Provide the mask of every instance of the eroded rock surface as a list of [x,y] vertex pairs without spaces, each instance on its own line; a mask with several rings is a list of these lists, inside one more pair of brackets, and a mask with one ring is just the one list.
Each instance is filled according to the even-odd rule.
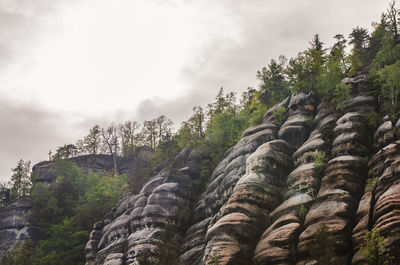
[[297,264],[307,264],[310,260],[310,249],[317,244],[314,237],[321,227],[326,227],[330,232],[335,244],[335,249],[336,257],[333,257],[338,264],[343,264],[352,257],[352,253],[351,248],[352,244],[351,237],[353,228],[353,224],[360,199],[363,194],[365,181],[367,177],[366,162],[365,156],[369,153],[368,144],[371,134],[366,126],[365,119],[366,112],[374,111],[375,103],[375,98],[367,95],[360,84],[354,85],[353,83],[353,88],[359,92],[347,101],[344,110],[344,114],[336,121],[336,125],[333,131],[334,137],[331,146],[331,158],[328,163],[323,177],[321,181],[321,186],[315,198],[314,202],[306,216],[304,224],[304,229],[301,233],[298,240],[297,251],[298,258]]
[[17,243],[22,242],[28,238],[38,239],[41,235],[38,229],[32,226],[29,220],[30,213],[31,209],[31,203],[27,198],[22,198],[6,206],[0,208],[0,258],[4,256],[6,252],[12,249]]
[[315,155],[325,153],[330,145],[329,138],[326,132],[332,130],[338,117],[334,110],[324,104],[320,104],[317,110],[318,111],[314,119],[315,123],[315,128],[306,142],[301,145],[293,155],[293,160],[296,168],[289,174],[286,182],[287,196],[286,200],[270,214],[270,219],[272,223],[264,232],[261,237],[254,252],[252,264],[256,265],[260,264],[294,264],[296,260],[296,248],[298,237],[301,231],[304,221],[299,216],[299,211],[302,206],[306,209],[313,203],[315,195],[319,191],[321,174],[320,170],[316,169],[314,165]]

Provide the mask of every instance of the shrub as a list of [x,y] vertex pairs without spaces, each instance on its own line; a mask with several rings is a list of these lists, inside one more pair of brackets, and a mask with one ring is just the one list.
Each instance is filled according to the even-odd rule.
[[319,152],[315,154],[314,155],[314,166],[317,171],[321,173],[325,170],[326,167],[329,160],[328,156],[327,156],[326,152]]
[[366,114],[364,120],[365,118],[365,122],[369,128],[374,129],[377,127],[379,119],[379,114],[373,111]]
[[300,220],[302,224],[304,224],[306,215],[307,215],[308,211],[308,209],[303,205],[305,204],[301,204],[298,214]]
[[365,246],[361,248],[363,254],[367,261],[366,265],[388,265],[393,264],[393,257],[388,254],[386,249],[384,245],[384,237],[380,233],[380,228],[367,232],[364,238]]
[[371,177],[367,179],[367,182],[365,187],[365,191],[370,191],[374,189],[377,184],[379,180],[377,177]]
[[287,115],[287,109],[285,107],[281,106],[277,108],[273,113],[273,117],[277,119],[278,121],[282,123],[285,119],[286,121]]

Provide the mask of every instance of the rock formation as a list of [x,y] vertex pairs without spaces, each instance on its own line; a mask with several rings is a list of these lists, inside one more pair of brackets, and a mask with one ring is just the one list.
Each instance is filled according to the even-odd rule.
[[[30,221],[30,215],[32,206],[29,198],[22,198],[18,200],[10,203],[0,208],[0,259],[8,251],[13,248],[16,244],[30,238],[36,240],[40,239],[44,233],[33,227]],[[118,159],[119,171],[120,174],[126,174],[133,190],[137,189],[145,180],[143,176],[149,174],[153,150],[148,147],[139,147],[132,156]],[[108,171],[113,168],[113,161],[111,155],[85,155],[71,158],[84,172],[95,172]],[[36,182],[43,182],[48,183],[52,182],[55,178],[50,169],[53,162],[45,161],[34,165],[32,173]]]
[[27,238],[31,238],[35,240],[39,239],[41,235],[40,231],[31,225],[29,219],[31,208],[31,203],[27,198],[22,198],[3,207],[0,207],[0,257],[4,256],[6,252],[13,248],[17,243],[26,240]]
[[[205,190],[198,199],[187,194],[193,194],[193,181],[198,174],[191,166],[183,164],[171,170],[161,171],[137,193],[128,195],[120,201],[115,211],[95,226],[86,248],[88,264],[137,264],[137,256],[141,251],[154,249],[160,232],[169,219],[185,231],[178,236],[181,246],[180,265],[194,265],[209,264],[218,259],[220,265],[313,264],[318,257],[311,257],[310,252],[317,243],[315,239],[322,226],[328,230],[328,242],[334,242],[332,259],[338,264],[363,264],[362,248],[365,234],[375,228],[379,228],[386,239],[386,246],[399,262],[400,238],[400,142],[396,138],[396,128],[400,127],[400,121],[395,124],[386,116],[375,132],[367,122],[371,114],[378,110],[377,99],[368,93],[370,85],[364,76],[345,80],[352,88],[350,98],[344,102],[340,110],[325,102],[318,103],[314,94],[295,94],[269,110],[265,115],[262,124],[246,130],[237,144],[227,151],[224,158],[215,169]],[[181,213],[191,211],[193,217],[191,226],[186,230]],[[287,118],[282,121],[280,115],[275,115],[277,108],[286,110]],[[365,189],[367,179],[374,177],[374,187]],[[178,181],[180,172],[187,170],[182,176],[186,181]]]
[[[400,123],[381,113],[376,126],[373,119],[381,111],[377,99],[369,93],[371,85],[364,76],[344,80],[351,86],[350,96],[338,109],[330,103],[320,102],[314,94],[295,93],[267,111],[261,124],[244,131],[238,143],[226,152],[223,159],[214,170],[204,191],[200,195],[197,181],[208,157],[206,151],[199,148],[186,148],[166,163],[162,163],[153,169],[151,177],[144,184],[137,181],[150,171],[149,162],[150,150],[144,150],[132,161],[119,159],[119,172],[128,174],[131,183],[140,183],[129,194],[125,195],[105,217],[94,225],[85,249],[87,265],[107,265],[137,264],[142,253],[155,250],[160,240],[160,235],[170,223],[179,230],[174,238],[180,246],[180,265],[193,265],[214,264],[217,259],[220,265],[313,265],[320,257],[314,250],[321,244],[317,240],[322,228],[327,230],[325,242],[332,242],[330,257],[335,264],[360,265],[366,263],[363,255],[364,237],[370,231],[378,229],[385,239],[384,243],[389,255],[395,257],[395,264],[400,264],[400,141],[399,137]],[[0,209],[0,255],[29,234],[29,202],[22,200]],[[112,168],[112,159],[106,156],[90,157],[75,157],[75,162],[86,171],[108,170]],[[37,180],[51,182],[54,178],[49,169],[49,161],[34,166]]]

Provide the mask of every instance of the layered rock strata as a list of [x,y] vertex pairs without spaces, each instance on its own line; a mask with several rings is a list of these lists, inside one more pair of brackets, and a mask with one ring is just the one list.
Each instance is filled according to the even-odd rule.
[[135,194],[128,194],[118,202],[117,207],[111,212],[101,221],[95,224],[85,249],[87,264],[138,264],[138,257],[146,250],[151,251],[155,249],[157,244],[159,235],[168,223],[180,227],[187,223],[190,216],[190,209],[194,203],[197,186],[193,183],[199,176],[199,166],[201,162],[202,155],[199,150],[185,149],[174,159],[174,167],[164,167],[142,187],[139,193]]
[[[239,142],[215,170],[208,188],[201,198],[195,211],[196,223],[187,232],[182,249],[181,264],[205,264],[218,255],[221,264],[249,264],[257,241],[255,240],[269,224],[269,213],[278,206],[283,199],[283,191],[287,175],[292,167],[291,153],[307,139],[312,121],[316,102],[314,95],[299,93],[287,99],[267,112],[261,125],[255,128],[269,128],[258,131],[266,136],[258,144],[252,139],[254,149],[246,148],[246,152],[238,152],[243,149],[243,142],[248,142],[246,131]],[[280,127],[280,122],[274,114],[277,109],[282,107],[286,108],[289,117]],[[234,231],[234,227],[239,227],[244,226]]]
[[395,257],[394,264],[400,263],[400,255],[399,251],[400,247],[400,142],[396,138],[397,127],[386,116],[383,121],[374,134],[374,145],[378,150],[372,157],[369,162],[369,184],[364,194],[357,211],[356,225],[353,230],[353,243],[354,255],[352,259],[352,265],[364,264],[366,261],[362,248],[366,243],[364,239],[367,232],[377,229],[385,239],[384,246],[390,256]]
[[28,238],[32,238],[36,240],[40,238],[41,234],[38,229],[32,226],[29,220],[31,209],[31,203],[27,198],[22,198],[6,206],[0,208],[0,257],[2,257],[11,249],[20,242],[22,242]]
[[316,154],[326,154],[329,150],[330,145],[328,132],[332,130],[336,121],[338,116],[334,109],[326,104],[320,104],[317,110],[317,114],[314,119],[315,128],[311,133],[309,139],[293,154],[293,158],[295,169],[288,175],[286,183],[286,200],[275,209],[269,216],[272,223],[264,232],[261,237],[254,252],[252,264],[256,265],[267,264],[294,264],[296,260],[296,250],[297,240],[302,228],[304,216],[299,217],[299,213],[300,207],[309,208],[313,202],[320,186],[321,169],[315,167],[314,162]]
[[326,227],[330,233],[330,237],[335,243],[334,247],[336,255],[333,259],[338,264],[345,264],[352,257],[352,245],[351,238],[354,220],[361,196],[363,195],[364,187],[367,176],[366,165],[370,138],[370,134],[365,122],[365,114],[373,112],[376,105],[375,98],[367,94],[367,82],[363,80],[359,80],[353,87],[357,94],[351,97],[345,106],[344,113],[336,122],[336,127],[333,129],[334,137],[331,147],[331,154],[332,158],[328,162],[324,177],[322,179],[320,188],[314,202],[305,218],[304,227],[304,231],[300,234],[297,247],[298,260],[297,264],[310,264],[310,249],[317,244],[314,237],[321,227]]
[[[182,246],[182,254],[180,257],[180,264],[191,264],[196,265],[204,264],[203,261],[205,250],[207,243],[206,236],[209,226],[215,223],[218,219],[217,215],[222,207],[226,204],[231,196],[236,184],[239,180],[246,172],[246,160],[255,150],[263,144],[269,141],[276,140],[279,127],[281,123],[274,115],[275,111],[280,107],[287,108],[289,104],[290,98],[287,98],[282,102],[269,110],[265,115],[261,125],[250,128],[243,132],[242,137],[236,145],[227,152],[225,157],[216,168],[213,173],[209,184],[206,190],[201,196],[194,211],[194,224],[187,230]],[[215,253],[209,253],[210,258]]]

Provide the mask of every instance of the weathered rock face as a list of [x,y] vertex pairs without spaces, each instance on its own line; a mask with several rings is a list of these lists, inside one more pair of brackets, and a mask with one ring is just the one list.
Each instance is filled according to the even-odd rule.
[[[31,203],[29,198],[23,198],[11,203],[6,204],[6,206],[0,208],[0,259],[4,254],[18,243],[30,238],[35,240],[40,239],[43,233],[31,225],[30,221]],[[153,149],[146,147],[139,147],[132,156],[118,159],[119,173],[128,175],[129,181],[139,185],[144,182],[143,176],[150,173],[151,167],[151,160],[153,153]],[[85,172],[94,172],[107,171],[113,169],[113,161],[111,155],[87,155],[83,156],[78,156],[70,159],[74,162]],[[32,173],[36,181],[41,182],[49,183],[53,181],[55,177],[50,170],[52,162],[45,161],[35,165]],[[137,186],[132,185],[133,188]]]
[[308,207],[314,202],[314,198],[318,191],[320,184],[321,171],[314,167],[314,154],[326,152],[330,144],[328,135],[325,132],[332,130],[337,119],[338,115],[334,110],[325,104],[320,104],[317,109],[317,113],[314,119],[315,130],[311,132],[309,139],[299,147],[292,157],[296,168],[288,175],[285,187],[287,191],[286,200],[282,203],[269,215],[272,223],[264,232],[261,237],[254,252],[252,264],[294,264],[296,260],[295,252],[299,234],[302,230],[304,220],[299,219],[299,211],[301,206]]
[[41,233],[36,228],[31,226],[29,219],[31,208],[31,202],[27,199],[22,198],[6,206],[0,208],[0,257],[2,257],[19,242],[26,240],[28,238],[38,239]]
[[[117,157],[118,174],[126,174],[128,177],[128,181],[131,187],[134,191],[138,191],[143,184],[144,176],[150,173],[151,167],[150,167],[154,151],[149,147],[143,146],[137,148],[134,153],[127,157]],[[84,155],[71,158],[69,159],[72,161],[86,173],[91,172],[102,172],[112,170],[114,166],[112,155],[99,154],[97,155]],[[32,170],[36,181],[41,182],[52,182],[55,178],[54,174],[50,171],[52,163],[51,161],[43,161],[33,166]]]
[[[220,264],[251,264],[256,265],[277,264],[297,265],[314,264],[316,257],[310,257],[310,249],[316,244],[315,237],[321,227],[326,227],[331,232],[329,236],[334,242],[335,255],[333,259],[339,264],[364,264],[363,256],[360,250],[364,243],[364,234],[377,227],[386,238],[386,245],[399,264],[400,248],[400,141],[397,143],[395,128],[400,127],[400,121],[395,125],[385,116],[375,132],[367,125],[368,115],[379,107],[374,97],[368,94],[368,80],[362,77],[345,80],[353,87],[351,97],[343,105],[343,111],[338,111],[328,103],[318,103],[314,96],[300,93],[289,97],[266,113],[261,125],[245,130],[239,142],[226,153],[225,157],[215,169],[205,192],[198,199],[193,194],[193,181],[198,174],[191,159],[181,159],[182,163],[175,163],[175,170],[162,170],[145,185],[140,192],[128,195],[119,202],[114,212],[95,225],[86,249],[88,264],[137,264],[137,254],[144,250],[155,248],[158,236],[168,218],[183,230],[184,219],[180,213],[190,211],[193,217],[192,225],[178,236],[181,246],[180,265],[197,265],[208,264],[217,258]],[[279,121],[274,113],[279,107],[284,107],[289,115],[285,121]],[[377,177],[376,186],[364,192],[367,178],[372,176]],[[316,167],[316,160],[324,155],[329,158],[325,166]],[[178,174],[183,171],[185,181],[178,181]],[[181,158],[191,156],[180,154]]]
[[383,121],[374,134],[374,145],[378,151],[373,155],[369,162],[369,170],[368,174],[373,185],[366,190],[359,205],[357,212],[356,224],[353,230],[353,250],[355,254],[352,259],[352,264],[356,265],[366,263],[361,248],[366,244],[362,239],[368,231],[375,229],[379,229],[381,234],[385,237],[385,245],[390,255],[395,258],[394,264],[400,264],[400,141],[396,141],[393,128],[393,123],[385,117]]
[[161,170],[143,186],[139,193],[129,194],[119,201],[117,207],[102,220],[94,225],[94,229],[91,233],[85,251],[88,264],[137,264],[137,259],[139,254],[146,250],[154,250],[157,244],[158,236],[168,222],[180,227],[187,223],[190,216],[190,210],[195,201],[196,187],[194,182],[199,176],[199,171],[201,162],[203,155],[200,150],[184,149],[175,159],[173,167],[165,167]]
[[[138,256],[145,251],[155,249],[160,235],[167,224],[172,223],[180,230],[175,238],[181,246],[180,265],[198,265],[209,264],[217,258],[220,265],[312,265],[319,257],[310,257],[311,250],[317,245],[316,236],[321,227],[326,227],[330,232],[326,240],[334,243],[333,261],[338,264],[358,265],[366,263],[361,249],[365,245],[364,237],[369,230],[378,229],[385,238],[385,245],[390,255],[395,256],[395,264],[400,264],[400,142],[398,135],[400,120],[396,122],[382,116],[376,129],[367,124],[374,111],[380,112],[376,99],[367,92],[370,85],[364,76],[345,80],[352,86],[352,93],[340,111],[327,103],[319,103],[313,94],[298,93],[287,98],[266,113],[261,124],[246,130],[237,144],[227,151],[223,159],[215,169],[204,192],[197,195],[196,180],[199,176],[202,162],[207,156],[203,150],[187,148],[171,159],[172,164],[160,164],[148,181],[122,198],[113,210],[94,226],[85,250],[87,265],[113,264],[118,265],[138,264]],[[25,236],[25,228],[29,227],[26,217],[29,213],[29,206],[16,206],[0,211],[6,221],[0,221],[0,234],[8,243]],[[83,168],[94,171],[111,169],[112,158],[100,157],[95,161],[85,157],[76,162]],[[141,165],[136,168],[120,160],[120,173],[129,172],[128,176],[141,177]],[[35,168],[44,182],[52,180],[48,164],[42,163]],[[289,116],[284,120],[279,120],[274,111],[283,106]],[[328,158],[325,163],[320,159],[324,156]],[[366,187],[368,177],[372,184]],[[19,227],[16,231],[10,223]],[[1,242],[0,247],[10,244]]]
[[[181,264],[202,264],[206,263],[215,256],[221,256],[220,264],[249,264],[259,237],[263,231],[270,223],[269,214],[284,198],[284,188],[287,175],[291,169],[293,163],[291,158],[294,148],[306,140],[312,120],[316,103],[315,98],[312,94],[307,95],[300,93],[284,100],[266,113],[262,125],[249,129],[244,133],[242,138],[215,170],[208,188],[200,199],[195,210],[196,222],[187,232],[182,247]],[[274,117],[273,113],[280,106],[287,108],[288,115],[292,114],[296,118],[288,118],[283,124]]]

